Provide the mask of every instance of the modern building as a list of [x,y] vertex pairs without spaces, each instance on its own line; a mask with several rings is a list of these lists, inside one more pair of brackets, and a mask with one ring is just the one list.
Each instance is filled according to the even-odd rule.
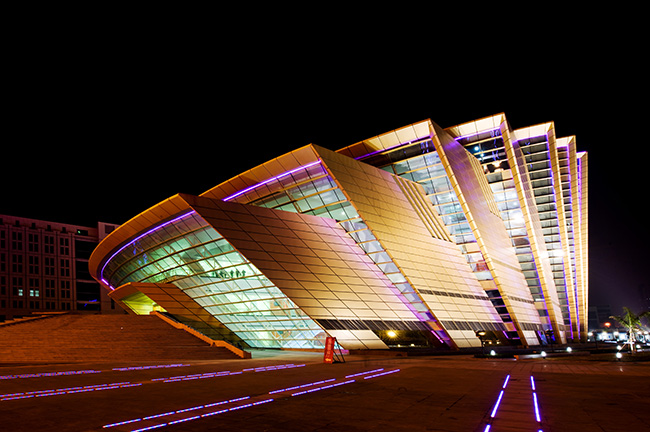
[[556,342],[587,340],[587,155],[576,151],[575,137],[555,138],[553,122],[512,131],[503,114],[444,129],[428,119],[334,151],[311,144],[280,156],[220,184],[198,196],[177,194],[129,220],[104,239],[93,252],[89,263],[91,275],[109,291],[109,296],[131,313],[142,314],[156,309],[200,330],[242,346],[307,349],[322,347],[326,336],[334,336],[344,348],[385,348],[396,344],[456,347],[481,346],[476,332],[482,331],[497,343],[529,345],[546,344],[550,329]]
[[88,269],[88,260],[93,250],[102,238],[117,226],[100,222],[96,227],[89,227],[38,220],[0,214],[0,321],[21,317],[39,312],[74,311],[89,311],[110,310],[121,312],[100,288],[99,284],[90,276]]

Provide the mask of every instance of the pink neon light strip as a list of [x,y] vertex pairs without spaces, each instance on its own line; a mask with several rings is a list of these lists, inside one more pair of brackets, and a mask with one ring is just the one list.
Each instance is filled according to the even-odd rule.
[[287,176],[299,171],[321,163],[320,158],[317,161],[307,164],[286,172],[277,176],[275,176],[261,182],[246,188],[222,199],[222,201],[228,201],[239,196],[257,188],[263,185],[267,184],[271,182]]

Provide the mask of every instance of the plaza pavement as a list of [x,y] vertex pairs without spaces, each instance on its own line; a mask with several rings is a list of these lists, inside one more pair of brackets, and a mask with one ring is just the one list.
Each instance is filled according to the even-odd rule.
[[[588,361],[585,357],[523,360],[503,359],[477,359],[470,356],[418,357],[346,356],[346,363],[322,364],[322,354],[284,351],[253,351],[253,360],[173,361],[156,364],[125,360],[121,363],[79,363],[36,365],[0,365],[0,431],[105,431],[118,432],[139,430],[182,431],[347,431],[490,431],[650,431],[650,363]],[[533,397],[537,399],[538,423]]]

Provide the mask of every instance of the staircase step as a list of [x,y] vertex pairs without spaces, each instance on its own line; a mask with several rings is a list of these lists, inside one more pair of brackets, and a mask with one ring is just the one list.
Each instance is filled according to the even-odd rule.
[[173,359],[200,360],[226,358],[239,358],[225,348],[214,347],[184,331],[175,328],[154,316],[114,315],[93,315],[69,314],[50,317],[46,319],[31,320],[0,327],[0,363],[8,363],[62,361],[122,361],[130,359],[137,361],[169,360]]

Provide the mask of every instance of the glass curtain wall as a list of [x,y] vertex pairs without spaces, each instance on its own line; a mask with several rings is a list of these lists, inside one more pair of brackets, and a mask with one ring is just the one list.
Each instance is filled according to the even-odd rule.
[[193,212],[168,223],[131,243],[112,259],[104,269],[104,276],[114,287],[130,282],[172,283],[180,288],[228,328],[253,347],[264,348],[323,348],[326,334],[267,278],[201,217]]
[[[424,140],[396,150],[361,160],[367,163],[380,165],[381,169],[418,183],[422,185],[427,195],[463,254],[478,280],[492,280],[492,276],[485,262],[483,255],[473,244],[476,240],[440,159],[431,140]],[[492,303],[504,322],[512,322],[498,289],[487,291]],[[485,146],[485,150],[489,150],[489,156],[482,155],[491,162],[497,159],[498,151],[498,146],[492,143]],[[475,143],[470,147],[475,155],[485,153],[481,143]]]
[[233,201],[241,203],[335,219],[339,224],[355,241],[382,271],[397,289],[399,294],[421,320],[429,320],[433,319],[427,307],[421,300],[394,262],[357,212],[355,208],[347,199],[322,164],[310,165],[302,170],[292,170],[291,174],[282,176],[236,197]]
[[[518,142],[526,159],[527,166],[544,235],[546,248],[551,264],[555,284],[563,316],[564,324],[570,326],[571,320],[564,264],[564,254],[561,241],[559,222],[556,204],[556,197],[554,192],[548,143],[548,138],[544,135]],[[561,170],[562,188],[566,190],[566,196],[570,197],[569,167],[566,149],[558,148]],[[573,245],[573,236],[570,217],[571,213],[566,214],[569,229],[570,241]],[[568,197],[567,209],[572,208]]]

